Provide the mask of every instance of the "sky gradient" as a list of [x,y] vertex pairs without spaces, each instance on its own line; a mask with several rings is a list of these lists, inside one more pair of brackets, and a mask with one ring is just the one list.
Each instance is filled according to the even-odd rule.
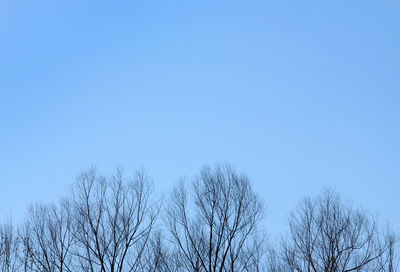
[[22,219],[28,204],[37,201],[53,201],[63,196],[81,169],[96,165],[102,173],[111,173],[114,167],[123,166],[129,175],[137,168],[145,168],[154,181],[156,190],[167,194],[180,177],[194,177],[202,165],[228,161],[249,176],[256,190],[264,198],[267,209],[266,229],[277,234],[284,225],[288,213],[305,195],[314,195],[326,186],[336,190],[359,205],[379,215],[383,221],[389,218],[395,230],[400,230],[400,52],[400,1],[392,1],[239,1],[15,1],[0,2],[0,219],[11,217],[17,222]]

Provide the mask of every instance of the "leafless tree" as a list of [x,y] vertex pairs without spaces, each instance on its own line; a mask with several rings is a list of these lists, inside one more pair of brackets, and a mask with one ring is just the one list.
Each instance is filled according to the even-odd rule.
[[292,213],[289,220],[290,233],[288,238],[283,241],[281,248],[277,253],[279,258],[271,270],[276,271],[294,271],[333,272],[340,271],[344,272],[353,271],[382,271],[384,268],[379,260],[384,255],[388,248],[388,243],[378,226],[376,219],[360,209],[355,209],[351,204],[343,202],[337,193],[327,190],[320,197],[312,199],[308,198],[301,202],[297,211]]
[[167,215],[167,221],[174,250],[174,261],[180,269],[175,271],[216,272],[258,271],[260,258],[262,254],[263,235],[258,236],[257,226],[263,215],[263,204],[253,191],[247,177],[235,172],[231,165],[217,165],[214,169],[207,167],[202,168],[200,175],[194,180],[192,195],[187,191],[183,183],[174,189]]
[[80,270],[93,272],[98,271],[104,272],[143,271],[147,263],[143,263],[143,253],[149,244],[149,238],[160,207],[150,200],[151,184],[144,173],[138,172],[133,180],[127,180],[118,169],[115,175],[110,178],[99,175],[95,169],[90,169],[81,173],[73,189],[73,200],[76,231],[76,245],[74,254],[78,257]]
[[13,224],[11,222],[0,225],[0,268],[2,272],[13,272],[18,271],[20,265],[19,260],[19,240],[16,234]]
[[119,169],[110,177],[101,175],[93,168],[82,172],[73,186],[70,195],[55,205],[36,204],[30,207],[24,224],[17,229],[10,223],[0,225],[0,272],[184,272],[342,272],[360,271],[375,272],[399,272],[398,238],[390,228],[381,228],[375,217],[345,201],[335,192],[326,190],[317,198],[305,198],[289,218],[289,234],[275,246],[270,246],[266,254],[265,236],[258,226],[263,218],[263,203],[254,192],[247,177],[238,173],[227,163],[213,168],[204,167],[188,189],[183,181],[173,189],[165,215],[164,225],[156,225],[156,219],[161,209],[162,201],[154,201],[151,196],[152,184],[143,172],[137,172],[133,179],[126,178]]
[[31,270],[45,272],[68,272],[72,271],[73,257],[71,250],[74,243],[75,234],[73,228],[73,218],[70,203],[66,200],[62,200],[59,206],[39,204],[31,206],[29,210],[28,218],[25,224],[22,237],[21,237],[24,242],[24,246],[26,253],[27,261],[31,261]]
[[148,264],[143,266],[143,272],[175,272],[179,271],[179,267],[178,267],[173,254],[172,255],[165,241],[165,237],[163,237],[161,231],[156,231],[158,232],[154,233],[150,240],[149,245],[145,250],[143,259],[141,263]]
[[400,262],[398,251],[398,239],[394,232],[388,227],[386,233],[387,251],[383,255],[381,259],[381,263],[384,268],[384,272],[394,272],[399,271],[399,260]]

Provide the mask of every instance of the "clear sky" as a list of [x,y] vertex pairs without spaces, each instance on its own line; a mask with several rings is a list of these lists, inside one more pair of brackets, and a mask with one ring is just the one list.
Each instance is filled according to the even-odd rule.
[[361,206],[392,222],[393,227],[400,228],[400,1],[152,1],[0,1],[0,220],[12,216],[15,222],[23,218],[26,206],[33,201],[52,201],[63,195],[81,169],[94,165],[107,174],[118,164],[131,173],[137,168],[145,168],[153,179],[158,191],[167,193],[181,176],[192,177],[203,164],[228,161],[248,174],[267,207],[267,229],[276,234],[283,225],[288,213],[303,196],[316,194],[324,185],[335,189]]

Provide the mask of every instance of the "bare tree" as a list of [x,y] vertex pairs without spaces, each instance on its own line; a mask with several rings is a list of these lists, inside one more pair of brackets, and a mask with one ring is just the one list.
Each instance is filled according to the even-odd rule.
[[143,172],[137,172],[133,179],[127,179],[119,169],[112,177],[99,175],[94,168],[82,172],[73,186],[69,197],[54,205],[37,204],[30,207],[25,224],[16,229],[11,223],[0,225],[0,272],[70,272],[74,271],[105,272],[276,272],[348,272],[352,271],[389,272],[399,271],[398,239],[389,227],[382,229],[374,216],[343,201],[337,193],[326,190],[318,197],[304,199],[289,218],[289,234],[276,246],[271,246],[266,255],[265,235],[257,228],[263,218],[263,203],[254,192],[247,177],[238,173],[228,164],[204,167],[187,190],[183,181],[174,188],[166,211],[164,225],[155,225],[162,203],[151,199],[152,184]]
[[270,270],[277,271],[309,271],[318,272],[322,271],[329,272],[344,271],[382,271],[384,267],[380,261],[388,246],[383,234],[380,230],[374,217],[359,209],[355,209],[351,204],[343,202],[337,193],[327,190],[319,197],[314,199],[308,198],[301,202],[297,211],[291,214],[289,221],[290,235],[282,243],[280,251],[276,252],[279,256],[278,261]]
[[0,225],[0,268],[2,272],[13,272],[18,271],[20,265],[19,260],[19,240],[15,232],[14,225],[11,222]]
[[28,259],[31,263],[31,271],[53,272],[57,271],[62,272],[68,272],[72,271],[73,257],[71,253],[71,249],[74,243],[73,217],[70,203],[66,200],[62,200],[59,206],[38,204],[30,207],[28,216],[23,233],[22,238]]
[[134,180],[127,180],[119,170],[110,178],[98,175],[96,169],[89,169],[80,175],[76,184],[73,189],[73,201],[75,213],[76,239],[77,243],[74,254],[79,258],[79,266],[84,271],[120,272],[125,271],[142,271],[147,264],[143,263],[143,252],[149,244],[149,238],[160,207],[150,201],[151,184],[144,173],[138,172]]
[[260,258],[262,254],[263,236],[256,237],[258,233],[257,226],[263,215],[263,204],[253,191],[248,178],[235,172],[230,165],[217,165],[214,169],[207,167],[202,168],[200,175],[194,181],[192,195],[190,195],[182,183],[174,189],[167,215],[167,221],[174,250],[174,260],[180,271],[215,272],[258,271]]
[[163,237],[161,232],[157,231],[151,238],[149,245],[145,250],[144,255],[142,262],[147,265],[143,265],[143,272],[176,272],[180,270],[175,260],[175,256],[171,252],[165,242],[165,237]]
[[390,272],[394,272],[399,271],[399,260],[400,262],[398,251],[398,239],[397,237],[392,230],[388,227],[387,233],[386,236],[387,246],[387,250],[381,259],[382,267],[384,267],[384,271]]

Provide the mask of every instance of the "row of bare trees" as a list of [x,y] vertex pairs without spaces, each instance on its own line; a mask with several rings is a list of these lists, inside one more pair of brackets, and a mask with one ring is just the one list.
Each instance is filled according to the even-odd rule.
[[78,176],[67,197],[54,204],[35,204],[30,207],[24,224],[17,227],[10,222],[0,225],[0,268],[2,272],[36,271],[47,272],[70,272],[74,271],[107,272],[256,272],[263,271],[274,272],[297,271],[331,272],[342,271],[384,271],[393,272],[397,270],[397,239],[388,227],[382,228],[374,216],[342,200],[337,193],[325,189],[318,198],[305,198],[290,216],[288,233],[278,242],[268,241],[261,226],[264,222],[264,203],[254,191],[247,177],[237,172],[227,164],[212,167],[204,167],[188,188],[183,180],[174,188],[169,198],[165,202],[152,197],[152,184],[144,172],[139,172],[132,178],[126,178],[119,169],[110,177],[100,175],[96,169],[85,170]]

